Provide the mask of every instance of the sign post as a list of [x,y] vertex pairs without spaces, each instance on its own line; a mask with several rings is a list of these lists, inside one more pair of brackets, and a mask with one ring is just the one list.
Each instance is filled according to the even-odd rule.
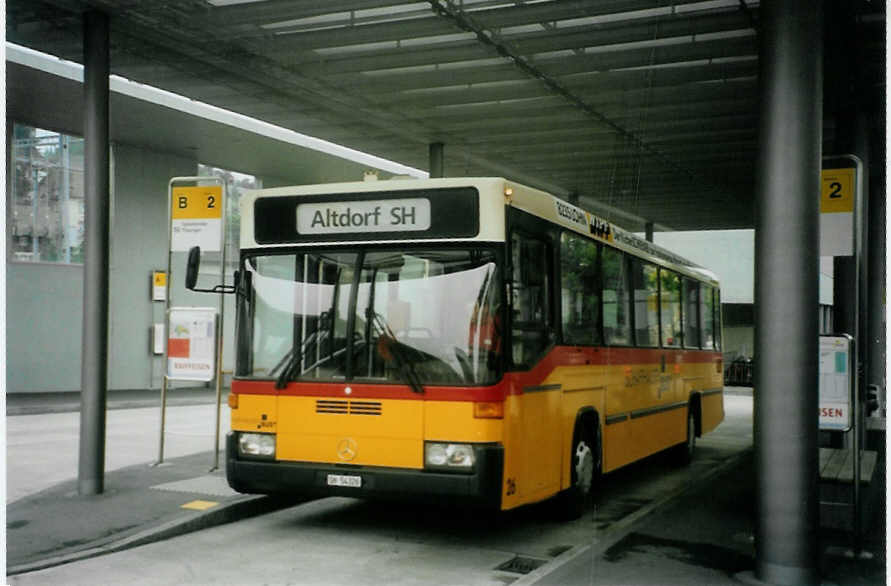
[[185,252],[198,245],[202,251],[220,252],[221,279],[225,281],[225,183],[218,177],[175,177],[170,180],[168,187],[168,209],[169,213],[167,269],[165,279],[166,331],[168,336],[165,351],[166,367],[161,390],[161,421],[158,459],[156,465],[163,463],[166,416],[166,398],[169,381],[178,380],[208,382],[216,378],[216,421],[213,471],[218,467],[222,376],[223,324],[223,298],[221,293],[219,310],[211,308],[171,307],[170,285],[172,281],[172,256],[174,252]]
[[[864,318],[861,311],[865,306],[861,301],[861,294],[867,290],[865,267],[863,261],[863,162],[854,155],[824,157],[821,174],[820,215],[820,256],[852,256],[856,275],[853,284],[853,336],[841,335],[850,339],[849,361],[847,369],[850,380],[851,396],[849,422],[844,428],[826,428],[852,432],[853,469],[853,553],[855,557],[861,555],[860,491],[863,418],[862,411],[860,373],[866,370],[862,356],[858,356],[857,345],[862,343],[861,333],[866,331]],[[821,338],[821,418],[821,430],[823,423],[823,338]]]

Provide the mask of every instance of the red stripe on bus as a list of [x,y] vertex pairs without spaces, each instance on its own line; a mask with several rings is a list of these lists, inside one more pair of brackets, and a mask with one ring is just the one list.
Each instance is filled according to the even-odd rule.
[[[284,389],[276,389],[273,381],[233,380],[231,392],[235,394],[323,397],[339,397],[355,399],[388,399],[411,400],[489,402],[505,400],[507,386],[504,380],[493,386],[483,387],[461,387],[424,385],[424,394],[413,392],[408,385],[396,384],[371,384],[354,382],[346,383],[289,382]],[[350,389],[349,395],[345,391],[346,387]]]
[[[354,382],[289,382],[284,389],[275,389],[274,381],[244,380],[233,379],[231,393],[237,394],[325,397],[345,397],[367,399],[382,399],[483,402],[501,401],[508,395],[518,395],[523,393],[523,388],[541,384],[557,367],[579,365],[623,365],[660,364],[664,355],[668,369],[677,364],[714,363],[721,360],[721,352],[699,350],[643,348],[586,347],[560,346],[554,348],[529,371],[510,372],[496,385],[484,387],[465,387],[424,385],[424,394],[413,392],[409,386],[404,384],[374,384]],[[352,392],[348,395],[344,392],[348,386]]]

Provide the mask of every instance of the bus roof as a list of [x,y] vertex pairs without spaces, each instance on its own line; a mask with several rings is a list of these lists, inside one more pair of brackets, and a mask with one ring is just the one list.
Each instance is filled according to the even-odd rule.
[[[499,177],[448,178],[366,181],[295,186],[246,191],[240,202],[242,223],[241,246],[247,248],[301,244],[342,244],[362,242],[429,242],[459,240],[505,241],[504,205],[511,206],[644,259],[715,285],[719,282],[714,273],[662,247],[637,236],[604,219],[548,193]],[[389,202],[417,202],[422,205],[419,213],[427,223],[419,228],[392,228],[388,230],[372,227],[366,231],[326,226],[319,206],[327,204],[315,202],[330,202],[326,205],[349,205],[354,212],[363,214],[366,219],[377,221],[382,217],[380,206],[368,208],[367,203],[383,204],[384,212],[393,211],[385,205]],[[255,212],[280,224],[283,216],[291,223],[281,229],[291,237],[277,240],[263,237],[257,229],[264,230],[263,226],[257,226]],[[300,215],[298,208],[306,208],[316,215],[320,229],[317,234],[302,232],[292,219]],[[451,214],[454,224],[444,224],[441,218],[446,205],[459,207],[465,213]],[[267,199],[276,200],[266,213],[261,211],[256,202]],[[447,193],[449,198],[431,198],[427,192],[432,190]],[[476,190],[478,205],[466,193],[469,187]],[[286,212],[280,204],[289,201]],[[371,194],[382,194],[378,199],[370,198]]]

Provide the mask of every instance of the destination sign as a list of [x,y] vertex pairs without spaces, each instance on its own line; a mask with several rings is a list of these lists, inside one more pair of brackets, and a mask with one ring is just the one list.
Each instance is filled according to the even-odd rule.
[[474,186],[431,189],[409,189],[302,195],[282,195],[259,197],[254,203],[254,238],[259,245],[333,241],[365,241],[415,239],[473,238],[480,233],[480,212],[479,193]]
[[389,232],[422,231],[429,230],[431,223],[430,199],[412,198],[368,201],[353,201],[301,204],[297,205],[297,233],[302,234],[329,234],[363,232]]

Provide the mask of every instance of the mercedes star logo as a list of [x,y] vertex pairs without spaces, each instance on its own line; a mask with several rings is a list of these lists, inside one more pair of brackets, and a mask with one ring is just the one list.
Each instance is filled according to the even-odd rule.
[[343,461],[351,461],[356,457],[358,449],[356,441],[350,438],[345,438],[338,443],[337,450],[338,458]]

